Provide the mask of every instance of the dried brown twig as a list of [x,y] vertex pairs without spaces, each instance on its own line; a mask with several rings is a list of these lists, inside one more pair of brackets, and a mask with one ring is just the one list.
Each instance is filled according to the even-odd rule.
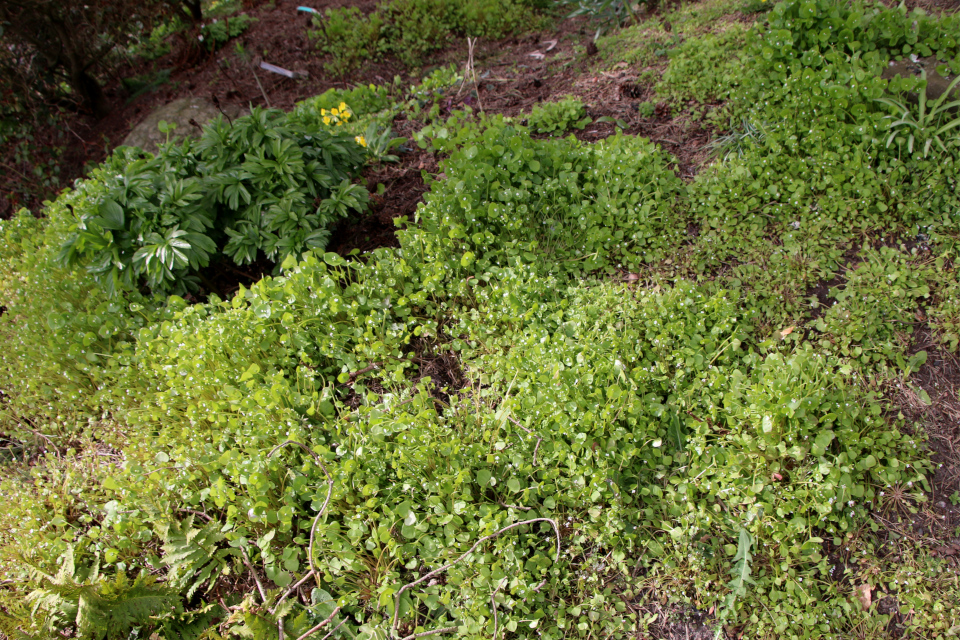
[[468,51],[468,59],[465,65],[464,74],[464,78],[458,91],[458,96],[463,87],[469,75],[472,75],[477,97],[479,107],[481,112],[484,112],[480,91],[479,83],[477,78],[474,60],[474,51],[478,38],[467,37]]
[[339,624],[328,632],[321,640],[326,640],[332,636],[338,629],[346,623],[346,617]]
[[497,640],[498,630],[498,615],[495,597],[497,593],[507,578],[503,578],[491,594],[491,602],[494,625],[492,640]]
[[298,446],[313,457],[315,461],[323,471],[327,478],[328,488],[326,499],[315,517],[311,526],[308,553],[308,562],[312,573],[318,575],[314,564],[313,551],[316,529],[320,519],[329,503],[332,496],[333,484],[333,480],[320,458],[317,454],[304,444],[293,440],[288,440],[273,448],[266,457],[269,458],[279,449],[287,445],[294,445]]
[[[337,606],[326,619],[297,638],[297,640],[304,640],[314,633],[328,624],[336,615],[340,611],[341,607]],[[281,638],[283,638],[282,627],[282,620],[281,623]],[[331,633],[336,630],[335,628]],[[337,628],[339,628],[339,624]]]
[[267,597],[264,588],[254,567],[253,567],[246,550],[241,547],[241,553],[243,557],[243,560],[248,569],[251,573],[257,586],[260,595],[263,602],[267,603]]
[[278,599],[273,608],[274,612],[287,597],[298,589],[310,578],[315,574],[310,570],[296,583],[291,587]]
[[458,627],[454,626],[446,627],[426,632],[422,632],[418,634],[412,634],[405,637],[401,640],[414,640],[418,638],[445,633],[457,630]]

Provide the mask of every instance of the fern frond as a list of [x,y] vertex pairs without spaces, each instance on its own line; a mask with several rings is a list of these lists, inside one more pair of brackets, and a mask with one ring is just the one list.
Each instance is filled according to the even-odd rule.
[[193,528],[194,517],[190,516],[182,522],[172,522],[161,531],[164,542],[163,548],[164,552],[163,561],[168,567],[168,582],[171,586],[180,590],[186,590],[185,596],[189,599],[202,585],[207,584],[207,592],[215,585],[216,578],[227,564],[228,557],[237,553],[235,549],[219,547],[226,536],[219,530],[221,525],[216,521],[212,521],[199,528]]
[[165,611],[180,611],[181,606],[178,594],[166,586],[158,585],[152,576],[140,576],[132,582],[121,572],[111,581],[90,581],[78,582],[62,570],[55,579],[47,579],[41,588],[34,591],[26,599],[33,604],[33,614],[44,613],[48,615],[48,620],[44,626],[45,630],[60,630],[73,624],[82,637],[96,640],[125,637],[133,627],[146,624],[152,616]]
[[40,628],[32,616],[28,604],[23,598],[11,599],[0,597],[0,635],[8,640],[33,640],[38,637],[29,632]]
[[48,588],[46,589],[40,588],[27,595],[25,602],[32,605],[29,618],[34,621],[34,625],[43,630],[55,630],[70,624],[76,619],[78,603],[76,598],[65,597],[55,589]]
[[158,630],[160,637],[166,640],[198,640],[203,637],[211,637],[211,628],[217,620],[225,617],[230,613],[218,604],[213,603],[205,605],[199,609],[180,613],[167,613],[156,618],[160,625]]
[[77,627],[82,636],[98,639],[106,637],[125,637],[133,627],[146,624],[152,616],[165,611],[181,611],[180,599],[177,593],[165,586],[156,584],[156,580],[151,576],[139,576],[131,583],[123,573],[119,573],[113,581],[82,587],[77,614]]

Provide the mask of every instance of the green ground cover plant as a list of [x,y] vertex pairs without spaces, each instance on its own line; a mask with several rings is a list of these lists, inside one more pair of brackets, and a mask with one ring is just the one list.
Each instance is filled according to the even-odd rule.
[[609,67],[624,62],[641,67],[654,66],[665,63],[668,53],[681,44],[683,39],[723,30],[722,18],[744,8],[743,0],[715,0],[710,2],[682,3],[674,7],[662,7],[661,13],[657,17],[602,34],[595,39],[601,56],[599,65]]
[[700,104],[725,101],[734,90],[741,76],[739,51],[744,44],[745,30],[736,24],[719,34],[707,34],[700,38],[693,39],[669,51],[670,63],[657,86],[658,95],[673,102],[679,99],[692,100]]
[[[915,25],[928,48],[949,61],[957,55],[956,41],[926,15],[894,10],[809,4],[801,17],[795,4],[776,5],[767,26],[750,31],[746,53],[738,54],[734,45],[726,47],[731,60],[751,68],[750,82],[731,81],[729,72],[705,73],[691,83],[691,75],[666,73],[658,89],[678,100],[703,101],[714,95],[730,96],[724,107],[708,117],[733,129],[717,143],[722,161],[695,181],[690,198],[700,231],[689,265],[696,273],[721,272],[729,284],[748,286],[762,311],[769,308],[771,324],[796,325],[806,315],[819,315],[820,302],[809,296],[816,283],[840,276],[856,247],[872,243],[902,244],[907,238],[933,248],[946,258],[954,243],[956,136],[940,150],[933,163],[920,146],[911,154],[907,144],[886,146],[899,131],[891,112],[904,119],[887,92],[906,97],[923,91],[924,78],[882,80],[879,75],[889,59],[904,55],[903,25]],[[855,44],[844,54],[823,30],[825,40],[814,43],[781,27],[820,29],[820,21],[837,19],[852,26],[858,37],[873,38],[871,46]],[[684,68],[698,60],[696,51],[684,44],[673,59]],[[907,257],[890,251],[883,268],[892,280],[899,277],[897,262]],[[708,59],[716,56],[712,49],[719,40],[707,36]],[[907,111],[919,113],[918,99]],[[880,24],[887,37],[876,37]],[[950,25],[956,17],[943,18]]]
[[566,98],[559,101],[535,105],[527,119],[527,126],[537,133],[563,133],[572,128],[582,129],[593,120],[586,116],[586,109],[582,102],[575,98]]
[[[911,332],[929,325],[947,348],[956,348],[957,142],[944,130],[940,147],[888,146],[890,100],[923,90],[923,80],[881,80],[888,59],[922,45],[950,59],[953,21],[867,5],[786,0],[772,8],[767,25],[686,42],[676,50],[659,89],[678,104],[725,99],[712,120],[741,133],[689,184],[678,177],[675,160],[650,140],[619,133],[595,143],[539,134],[540,123],[575,122],[544,110],[526,120],[459,112],[444,120],[433,117],[437,89],[451,83],[452,71],[442,70],[417,90],[363,87],[304,101],[289,115],[256,111],[248,121],[214,125],[199,142],[166,147],[154,158],[126,150],[48,207],[45,221],[22,215],[0,226],[0,384],[6,461],[0,483],[14,506],[0,513],[0,627],[10,637],[45,637],[51,630],[86,637],[291,637],[406,638],[431,632],[451,637],[616,637],[654,633],[654,604],[695,608],[719,637],[802,638],[892,637],[898,628],[916,637],[947,638],[954,632],[960,583],[950,561],[893,537],[882,521],[907,515],[926,499],[932,469],[921,428],[906,420],[884,390],[889,382],[909,384],[927,353],[911,349]],[[304,156],[340,135],[348,141],[400,109],[428,116],[415,140],[441,157],[440,171],[413,219],[397,221],[399,246],[352,259],[312,246],[276,253],[280,270],[228,298],[199,302],[109,283],[97,271],[57,259],[62,246],[75,247],[82,215],[111,243],[132,242],[127,219],[172,227],[191,217],[245,210],[239,184],[271,205],[316,176],[364,162],[360,144],[308,170],[278,157],[296,144]],[[134,168],[162,161],[184,174],[136,188]],[[141,197],[113,230],[107,196],[125,189]],[[861,605],[864,587],[901,611]],[[185,265],[165,278],[174,288],[193,275]],[[272,152],[270,176],[257,181],[255,165]],[[745,42],[742,71],[727,63]]]
[[644,140],[620,135],[594,145],[584,145],[574,138],[537,140],[530,137],[530,132],[497,118],[458,128],[436,124],[421,132],[423,143],[441,151],[453,151],[446,165],[448,180],[435,184],[430,194],[443,214],[422,224],[452,226],[446,237],[437,232],[437,239],[460,253],[462,266],[497,264],[503,267],[515,256],[528,261],[545,254],[554,261],[556,268],[574,274],[633,267],[661,258],[679,232],[669,203],[683,192],[683,185],[667,167],[669,159]]
[[481,37],[498,39],[517,32],[535,20],[535,4],[521,0],[472,0],[468,2],[457,2],[450,0],[393,0],[380,6],[368,16],[355,7],[327,9],[321,17],[315,17],[312,35],[319,51],[332,57],[326,68],[332,73],[342,75],[357,68],[363,62],[389,54],[397,56],[403,63],[411,67],[421,67],[427,54],[441,49],[450,38]]

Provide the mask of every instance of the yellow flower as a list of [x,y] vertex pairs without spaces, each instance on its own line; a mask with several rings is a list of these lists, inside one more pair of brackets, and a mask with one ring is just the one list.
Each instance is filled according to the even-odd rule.
[[339,115],[338,109],[336,108],[332,108],[330,112],[331,114],[331,115],[335,116]]
[[321,115],[325,115],[327,114],[327,110],[325,109],[321,109]]
[[331,122],[331,120],[329,116],[323,116],[323,120],[324,124],[329,125]]
[[355,137],[355,141],[360,145],[366,148],[367,144],[365,137],[361,135]]
[[345,102],[341,102],[339,106],[339,110],[342,112],[348,111],[347,110],[347,106]]

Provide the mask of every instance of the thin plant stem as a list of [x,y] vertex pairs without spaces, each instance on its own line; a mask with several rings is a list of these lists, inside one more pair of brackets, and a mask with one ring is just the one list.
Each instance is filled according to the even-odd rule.
[[[320,518],[324,513],[332,497],[333,479],[318,455],[303,443],[291,440],[287,440],[277,445],[268,453],[267,458],[271,457],[275,452],[287,445],[296,445],[312,456],[317,465],[322,469],[327,478],[328,489],[326,497],[320,509],[314,518],[311,528],[308,549],[308,562],[310,569],[306,575],[299,581],[278,600],[278,605],[294,590],[300,586],[311,576],[317,577],[319,587],[319,576],[314,563],[314,552],[315,534]],[[280,640],[284,640],[283,615],[278,620],[279,635]],[[312,631],[300,637],[305,639]],[[320,626],[314,628],[318,630]]]
[[340,611],[341,607],[337,606],[333,611],[326,619],[297,638],[297,640],[304,640],[314,633],[318,631],[329,623],[336,615]]
[[414,640],[418,638],[450,632],[455,631],[459,628],[456,625],[451,627],[446,627],[434,630],[427,632],[422,632],[418,634],[412,634],[405,637],[401,640]]
[[428,573],[416,580],[401,587],[395,598],[395,608],[392,628],[395,630],[399,621],[400,598],[405,591],[445,571],[459,563],[472,553],[480,544],[497,537],[508,530],[521,526],[538,522],[549,522],[554,529],[556,536],[556,563],[559,559],[561,547],[559,527],[553,519],[547,518],[535,518],[508,525],[493,533],[479,539],[465,552],[453,561]]

